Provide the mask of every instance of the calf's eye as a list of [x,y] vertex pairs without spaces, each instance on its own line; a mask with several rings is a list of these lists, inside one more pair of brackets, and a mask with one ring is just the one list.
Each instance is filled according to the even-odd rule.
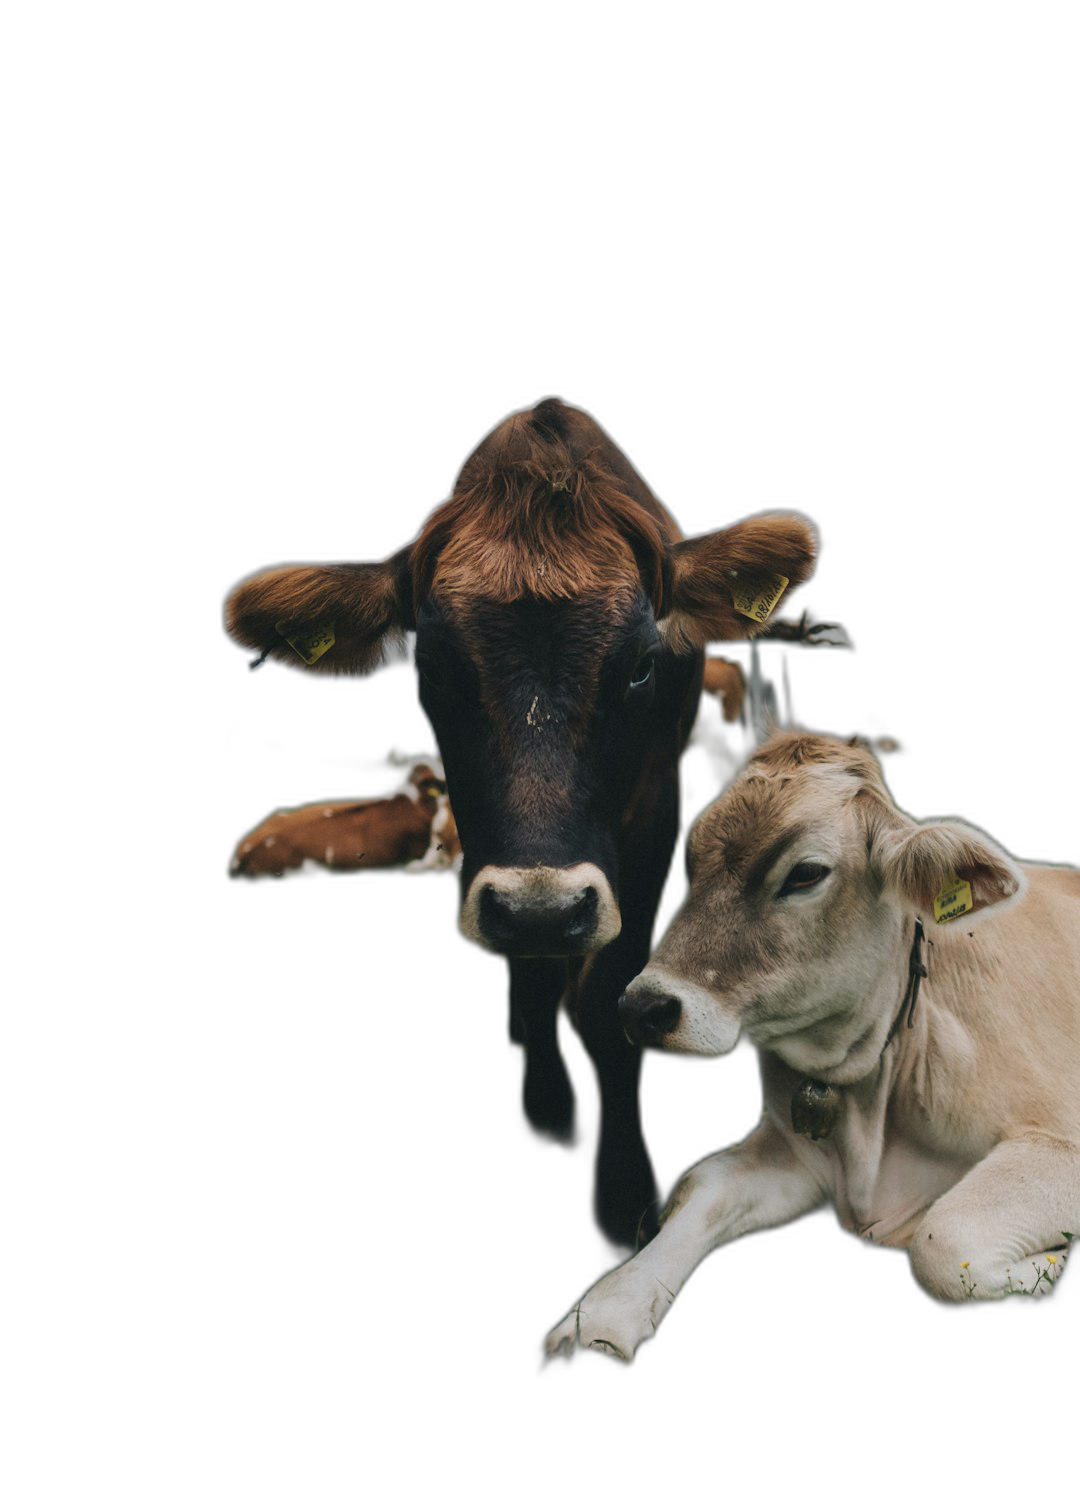
[[819,863],[805,862],[792,867],[778,895],[783,896],[799,891],[807,891],[821,882],[829,873],[830,868]]

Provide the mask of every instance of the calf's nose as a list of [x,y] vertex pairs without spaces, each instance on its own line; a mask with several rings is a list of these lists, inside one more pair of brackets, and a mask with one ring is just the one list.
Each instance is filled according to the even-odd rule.
[[676,996],[632,984],[618,1001],[619,1016],[625,1032],[632,1043],[641,1046],[658,1045],[678,1024],[682,1014],[682,1003]]

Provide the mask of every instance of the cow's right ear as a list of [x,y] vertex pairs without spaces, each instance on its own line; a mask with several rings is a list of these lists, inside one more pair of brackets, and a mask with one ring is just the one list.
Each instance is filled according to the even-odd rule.
[[708,641],[742,639],[752,635],[765,624],[784,593],[810,577],[816,557],[816,538],[808,520],[788,514],[764,514],[698,538],[680,541],[668,553],[661,629],[678,649],[704,646]]
[[402,644],[405,631],[414,627],[408,548],[382,563],[287,566],[265,569],[236,586],[225,604],[225,628],[241,644],[299,668],[328,673],[364,674],[381,664],[389,650]]

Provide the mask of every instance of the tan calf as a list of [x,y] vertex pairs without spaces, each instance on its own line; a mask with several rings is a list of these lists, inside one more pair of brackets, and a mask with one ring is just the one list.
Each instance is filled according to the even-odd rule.
[[627,1358],[654,1330],[681,1286],[708,1250],[747,1231],[782,1223],[831,1199],[844,1225],[875,1242],[909,1248],[916,1279],[936,1297],[955,1300],[1047,1293],[1062,1271],[1068,1237],[1080,1229],[1080,874],[1071,868],[1019,865],[977,830],[953,820],[917,824],[893,805],[875,760],[860,743],[786,734],[763,746],[731,788],[696,821],[688,843],[690,894],[646,968],[630,985],[620,1004],[625,1029],[636,1042],[704,1054],[728,1052],[744,1030],[760,1051],[764,1117],[744,1143],[705,1159],[681,1180],[652,1244],[597,1284],[547,1339],[553,1353],[591,1344]]

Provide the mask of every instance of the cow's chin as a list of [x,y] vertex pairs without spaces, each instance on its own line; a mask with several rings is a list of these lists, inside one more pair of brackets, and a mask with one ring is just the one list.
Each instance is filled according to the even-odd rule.
[[605,874],[594,864],[585,862],[569,867],[483,867],[472,882],[463,901],[459,922],[462,934],[489,951],[512,958],[566,958],[593,954],[615,939],[621,931],[621,917],[617,901]]

